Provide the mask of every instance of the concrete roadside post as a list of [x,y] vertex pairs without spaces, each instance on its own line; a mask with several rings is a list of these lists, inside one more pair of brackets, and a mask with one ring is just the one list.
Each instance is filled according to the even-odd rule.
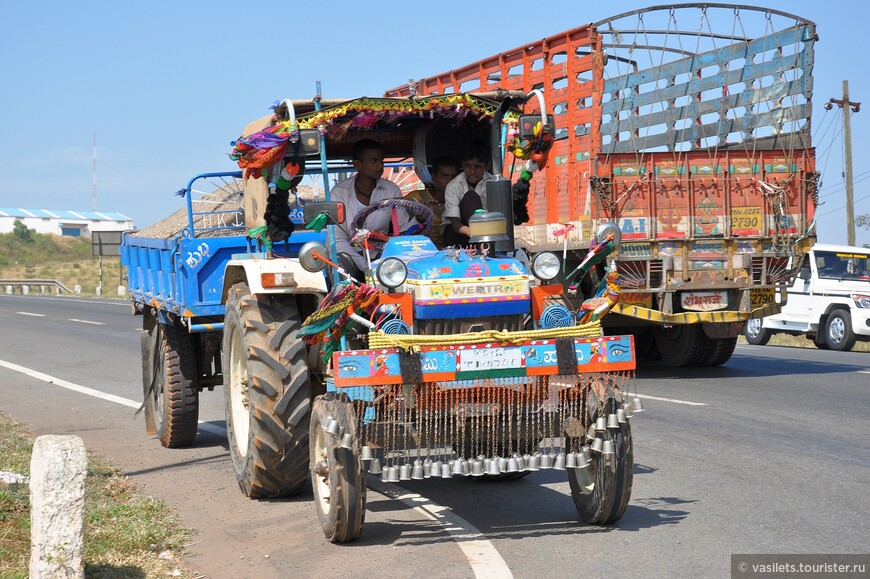
[[84,502],[87,461],[85,446],[82,440],[76,436],[45,435],[35,439],[31,461],[31,555],[29,573],[30,579],[84,578],[83,553]]

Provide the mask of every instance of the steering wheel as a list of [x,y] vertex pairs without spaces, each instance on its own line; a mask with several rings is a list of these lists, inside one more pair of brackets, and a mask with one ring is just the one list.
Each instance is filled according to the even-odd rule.
[[[396,199],[385,199],[375,203],[371,204],[355,216],[350,225],[353,232],[358,231],[363,228],[366,219],[375,212],[382,210],[391,210],[395,208],[404,208],[413,216],[418,217],[422,217],[421,229],[414,233],[418,235],[427,235],[431,228],[434,220],[434,213],[426,204],[410,199],[398,198]],[[368,241],[376,243],[382,240],[375,238]],[[376,247],[379,251],[382,247]],[[378,244],[382,246],[382,242]]]

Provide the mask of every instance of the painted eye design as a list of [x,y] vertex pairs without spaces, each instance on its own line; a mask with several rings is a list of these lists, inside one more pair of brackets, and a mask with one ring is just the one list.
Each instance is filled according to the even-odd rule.
[[611,354],[615,356],[620,357],[627,353],[626,352],[626,351],[621,348],[617,347],[611,350]]
[[357,361],[353,360],[345,360],[341,362],[340,369],[341,373],[348,375],[358,374],[359,369],[359,365]]

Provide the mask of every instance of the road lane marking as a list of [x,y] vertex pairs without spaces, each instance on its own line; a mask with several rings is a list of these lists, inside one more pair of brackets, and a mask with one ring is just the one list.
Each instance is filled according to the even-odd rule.
[[[0,360],[0,366],[29,376],[47,383],[56,385],[69,390],[132,408],[138,409],[142,403],[122,397],[83,386],[12,363]],[[219,435],[226,435],[226,430],[221,427],[199,421],[198,428],[204,431]]]
[[[511,578],[512,574],[509,567],[491,542],[475,527],[445,507],[437,504],[418,494],[410,493],[399,487],[392,489],[375,481],[368,481],[368,485],[384,495],[404,503],[430,519],[439,523],[457,544],[467,559],[477,579]],[[139,408],[141,403],[70,382],[13,363],[0,360],[0,366],[69,390],[132,408]],[[199,421],[198,429],[222,436],[227,436],[226,428]]]
[[39,317],[46,317],[46,315],[44,314],[35,313],[19,311],[16,314],[28,316]]
[[633,396],[639,398],[667,402],[692,406],[707,406],[707,403],[702,403],[683,400],[661,397],[654,396],[642,394],[637,394]]
[[861,370],[857,372],[859,373],[866,374],[870,374],[870,370]]
[[105,323],[86,320],[76,319],[68,319],[68,321],[76,322],[80,323],[96,325],[105,325]]
[[439,505],[416,493],[410,492],[400,487],[394,487],[375,481],[369,480],[367,486],[394,500],[398,500],[427,518],[440,524],[456,543],[465,556],[476,578],[482,579],[509,578],[513,576],[510,568],[489,540],[475,527],[454,513],[447,507]]

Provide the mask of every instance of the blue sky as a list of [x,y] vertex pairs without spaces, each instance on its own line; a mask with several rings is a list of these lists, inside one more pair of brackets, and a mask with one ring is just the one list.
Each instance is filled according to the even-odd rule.
[[[375,96],[412,78],[438,73],[564,30],[656,3],[652,2],[586,2],[575,0],[528,2],[347,2],[342,0],[312,4],[290,2],[226,1],[75,2],[2,0],[0,24],[0,131],[0,207],[89,210],[92,202],[92,139],[96,132],[98,210],[123,212],[142,227],[182,207],[174,193],[195,173],[235,169],[226,153],[246,123],[266,113],[276,99],[312,97],[319,79],[326,98]],[[851,97],[865,105],[852,119],[856,215],[870,213],[870,81],[865,62],[870,58],[869,5],[858,1],[774,1],[756,3],[815,21],[820,40],[816,45],[813,133],[820,169],[824,170],[818,229],[820,242],[846,243],[842,140],[835,110],[826,114],[822,107],[831,97],[840,98],[843,79],[849,80]],[[857,244],[870,243],[870,231],[857,229]]]

